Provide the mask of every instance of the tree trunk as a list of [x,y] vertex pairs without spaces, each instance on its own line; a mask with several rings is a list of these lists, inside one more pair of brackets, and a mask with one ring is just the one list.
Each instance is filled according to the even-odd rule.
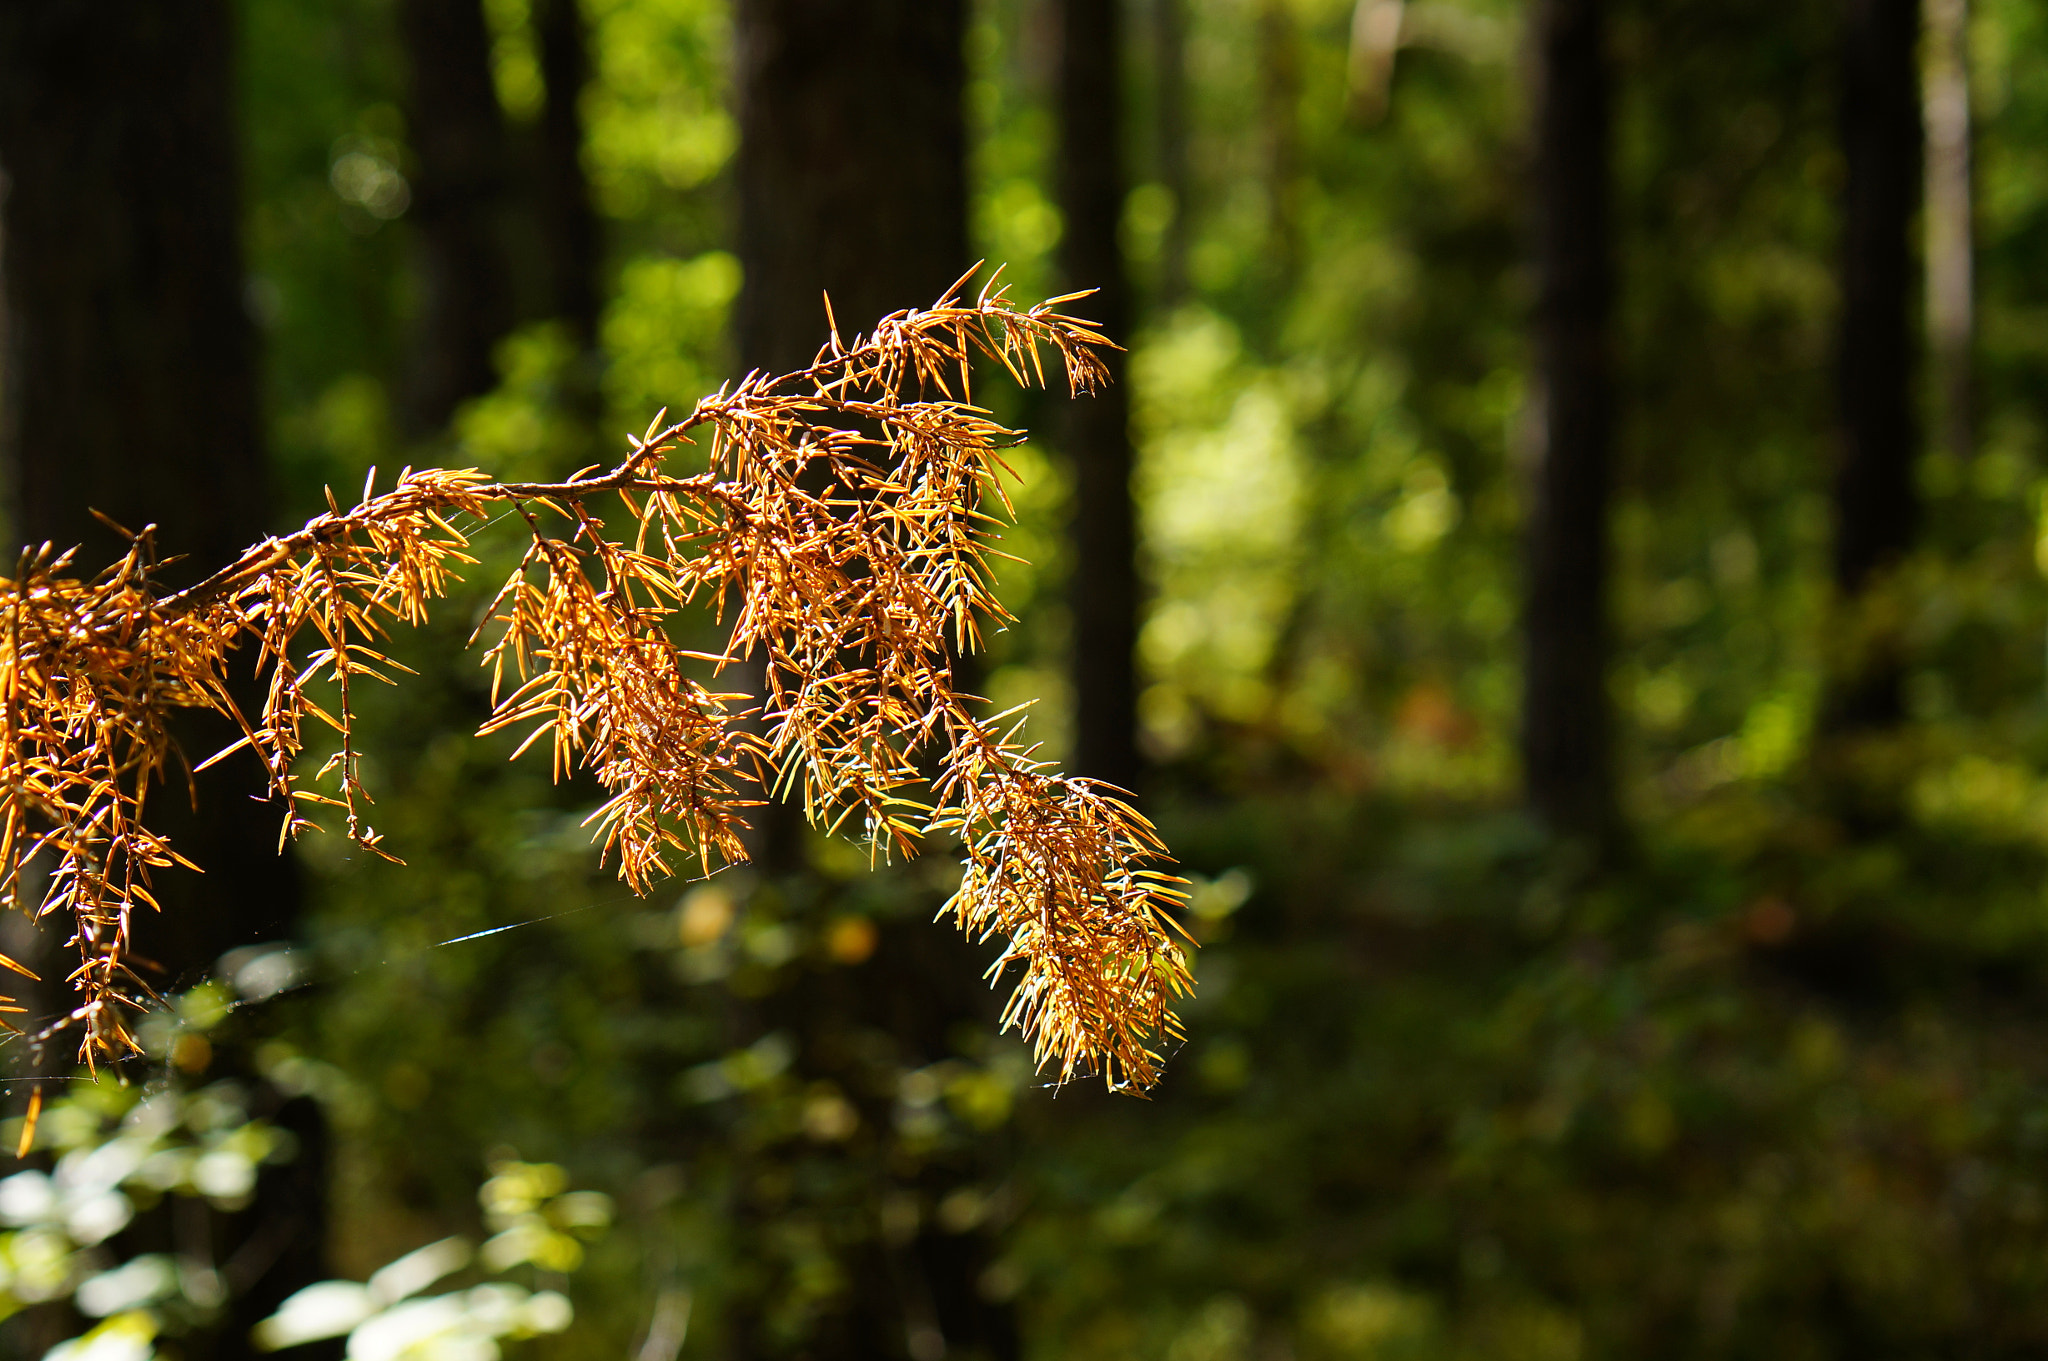
[[[1303,157],[1298,113],[1301,100],[1301,52],[1297,21],[1289,0],[1262,0],[1258,17],[1260,93],[1264,170],[1267,181],[1268,258],[1265,263],[1273,298],[1286,298],[1295,287],[1301,251],[1301,186]],[[1276,324],[1285,313],[1277,307],[1271,313]]]
[[1191,237],[1193,189],[1189,158],[1190,133],[1188,100],[1186,0],[1152,0],[1158,174],[1161,183],[1171,196],[1172,210],[1161,245],[1158,305],[1168,309],[1185,300],[1189,289],[1188,257]]
[[1348,58],[1349,115],[1358,124],[1368,126],[1378,123],[1388,111],[1395,68],[1405,17],[1405,0],[1355,0],[1352,17]]
[[1968,41],[1969,0],[1930,0],[1927,16],[1927,75],[1923,120],[1927,144],[1925,230],[1927,333],[1934,364],[1942,441],[1953,458],[1967,461],[1973,450],[1974,251],[1970,91]]
[[6,210],[8,319],[4,439],[17,538],[86,545],[79,567],[88,574],[127,546],[90,514],[95,508],[131,529],[159,523],[163,552],[193,555],[185,576],[229,560],[267,525],[267,475],[260,431],[254,335],[243,305],[228,17],[223,0],[96,4],[40,0],[0,8],[0,153],[10,181]]
[[890,310],[931,304],[968,266],[964,94],[964,12],[959,0],[740,0],[735,13],[741,146],[737,166],[742,284],[736,324],[740,366],[780,372],[809,364],[827,333],[822,293],[829,292],[843,335],[865,330]]
[[568,324],[580,348],[587,351],[596,345],[601,308],[599,280],[602,246],[600,231],[582,161],[584,126],[580,108],[581,95],[590,78],[586,23],[578,0],[537,0],[534,18],[545,96],[539,131],[538,160],[539,217],[549,269],[550,311]]
[[[1110,354],[1112,381],[1104,390],[1068,404],[1061,438],[1074,470],[1073,569],[1071,588],[1076,773],[1135,790],[1142,770],[1136,742],[1136,651],[1139,597],[1135,520],[1130,486],[1133,464],[1124,356]],[[1060,0],[1058,190],[1065,226],[1060,259],[1066,289],[1096,288],[1097,294],[1073,305],[1121,345],[1130,343],[1131,309],[1119,234],[1125,193],[1120,6],[1103,0]]]
[[400,0],[399,23],[410,66],[409,131],[416,164],[412,210],[420,299],[405,409],[408,432],[417,437],[440,432],[461,402],[489,391],[497,384],[492,351],[513,325],[511,278],[503,235],[508,189],[506,134],[490,68],[489,36],[479,0]]
[[1615,826],[1610,702],[1605,684],[1610,643],[1607,615],[1608,531],[1613,431],[1611,360],[1610,91],[1605,51],[1604,0],[1543,0],[1536,17],[1538,99],[1536,204],[1539,287],[1536,345],[1543,418],[1542,447],[1534,472],[1526,535],[1525,672],[1521,743],[1527,792],[1532,808],[1553,834],[1603,840]]
[[1901,645],[1894,628],[1862,616],[1869,593],[1911,548],[1921,516],[1913,475],[1918,442],[1912,401],[1909,310],[1912,287],[1910,236],[1922,151],[1915,54],[1919,33],[1917,0],[1847,0],[1841,103],[1841,135],[1846,167],[1837,384],[1841,446],[1835,485],[1835,583],[1854,635],[1844,647],[1826,722],[1836,732],[1888,727],[1903,715]]
[[[21,539],[85,545],[77,570],[89,575],[127,546],[91,514],[96,509],[133,530],[156,523],[162,553],[190,555],[164,572],[171,582],[198,577],[267,533],[269,513],[254,338],[244,307],[229,19],[223,0],[106,4],[60,3],[0,7],[0,160],[12,181],[6,204],[7,370],[5,466]],[[139,921],[140,952],[166,966],[160,985],[190,984],[224,950],[288,930],[298,899],[290,861],[275,855],[279,811],[214,788],[185,838],[207,873],[203,889],[186,874],[163,875],[164,894],[190,906]],[[174,815],[184,799],[164,797],[165,814]],[[229,783],[248,786],[253,763]]]
[[[964,78],[965,7],[961,0],[738,0],[734,12],[740,137],[737,172],[742,286],[734,325],[741,368],[783,372],[809,364],[827,335],[826,292],[842,335],[849,338],[891,311],[933,303],[969,266]],[[848,1289],[818,1321],[800,1354],[826,1361],[978,1355],[1012,1361],[1018,1352],[1013,1311],[978,1298],[973,1263],[986,1257],[986,1244],[956,1241],[925,1253],[927,1234],[897,1245],[871,1238],[842,1252]],[[842,1078],[854,1092],[863,1087],[835,1066],[830,1051],[853,1035],[886,1033],[891,1051],[924,1064],[946,1051],[944,1037],[977,1006],[936,996],[899,950],[891,947],[865,968],[875,985],[848,993],[825,984],[761,1002],[777,1027],[803,1034],[806,1076]],[[794,810],[763,809],[756,857],[773,873],[800,870],[801,820]],[[761,1318],[742,1309],[731,1330],[738,1357],[772,1352]],[[919,1189],[934,1203],[968,1179],[960,1170],[926,1164]],[[903,1193],[899,1160],[846,1168],[846,1175],[876,1177]],[[928,951],[956,948],[942,928],[919,922],[914,937]],[[874,1110],[875,1128],[890,1117]]]
[[[827,336],[826,294],[845,338],[866,330],[890,311],[930,304],[973,263],[968,253],[964,67],[965,13],[960,0],[742,0],[734,10],[740,138],[737,168],[742,285],[734,320],[740,368],[781,373],[809,365]],[[754,858],[774,871],[798,868],[803,830],[800,812],[775,804],[760,811]]]
[[[89,575],[127,545],[89,513],[96,508],[132,530],[155,523],[162,553],[190,555],[162,573],[167,581],[190,580],[224,563],[270,528],[255,341],[244,306],[230,6],[223,0],[43,0],[0,6],[0,160],[8,186],[4,209],[5,379],[0,451],[17,539],[84,545],[77,570]],[[151,985],[165,991],[199,982],[227,949],[293,933],[301,899],[293,861],[275,853],[280,809],[251,800],[264,789],[254,761],[229,761],[200,777],[197,813],[176,789],[158,793],[163,828],[207,873],[159,872],[162,914],[137,913],[134,955]],[[324,1213],[317,1112],[297,1111],[306,1152],[293,1166],[267,1172],[254,1207],[229,1225],[222,1258],[243,1245],[243,1281],[209,1356],[250,1356],[246,1329],[294,1290],[323,1275]],[[189,758],[196,760],[230,740],[225,724],[186,723],[178,732]],[[68,1034],[43,1057],[44,1071],[68,1066]],[[38,1003],[63,1005],[53,986]],[[214,1070],[243,1062],[224,1052]]]

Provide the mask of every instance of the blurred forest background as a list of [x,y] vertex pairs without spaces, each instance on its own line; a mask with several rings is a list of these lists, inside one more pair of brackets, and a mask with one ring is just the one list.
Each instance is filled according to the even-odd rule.
[[[794,367],[824,338],[823,286],[847,331],[936,295],[978,258],[1002,263],[1019,298],[1100,286],[1085,304],[1129,348],[1121,385],[1093,402],[989,389],[1003,419],[1030,427],[1001,589],[1019,621],[973,664],[993,704],[1036,700],[1031,729],[1075,769],[1134,787],[1192,876],[1199,994],[1154,1100],[1041,1086],[979,977],[989,957],[929,922],[949,888],[945,855],[871,873],[864,855],[771,820],[758,864],[635,901],[602,871],[580,825],[595,796],[472,736],[486,683],[459,649],[480,596],[393,650],[423,675],[370,700],[370,781],[401,870],[315,836],[273,861],[274,815],[220,787],[188,833],[209,871],[144,942],[179,999],[127,1086],[80,1084],[45,1138],[85,1145],[144,1091],[195,1091],[262,1121],[252,1190],[140,1210],[31,1289],[27,1202],[0,1194],[0,1350],[31,1357],[123,1303],[152,1312],[164,1356],[246,1356],[248,1326],[310,1280],[364,1276],[420,1243],[478,1229],[477,1186],[529,1159],[616,1203],[609,1232],[518,1268],[575,1300],[573,1327],[517,1345],[531,1357],[1284,1360],[2032,1356],[2048,1343],[2048,69],[2048,10],[2024,0],[1025,0],[20,0],[0,8],[9,534],[111,550],[89,504],[207,565],[397,466],[442,463],[531,478],[614,460],[628,431],[755,366]],[[69,1296],[81,1275],[151,1251],[182,1263],[155,1291]],[[68,1072],[63,1040],[8,1049],[16,1076]]]

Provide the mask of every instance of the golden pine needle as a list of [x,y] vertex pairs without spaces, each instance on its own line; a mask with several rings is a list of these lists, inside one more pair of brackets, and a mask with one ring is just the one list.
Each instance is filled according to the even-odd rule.
[[[180,593],[157,593],[153,531],[133,535],[125,558],[86,580],[47,545],[23,554],[14,580],[0,583],[0,899],[33,915],[63,914],[73,928],[82,1058],[89,1064],[135,1051],[122,1017],[145,999],[124,961],[132,911],[152,905],[151,872],[184,860],[143,817],[148,788],[184,768],[164,722],[169,708],[208,708],[230,719],[285,811],[283,837],[298,834],[313,806],[335,806],[356,843],[390,859],[364,815],[352,682],[400,671],[376,644],[391,620],[417,625],[471,562],[468,537],[509,506],[532,540],[478,629],[495,705],[481,731],[515,730],[550,749],[556,778],[585,769],[607,790],[592,833],[636,892],[681,867],[742,860],[747,811],[770,793],[800,799],[814,825],[862,827],[876,856],[909,855],[938,835],[959,838],[966,874],[947,911],[969,935],[1003,943],[997,971],[1022,966],[1006,1015],[1061,1081],[1094,1071],[1119,1088],[1149,1088],[1191,977],[1172,916],[1183,895],[1155,832],[1115,791],[1058,775],[951,687],[951,654],[1009,618],[988,588],[994,529],[1008,510],[1000,452],[1022,438],[968,403],[968,365],[979,354],[1042,382],[1050,350],[1076,393],[1107,381],[1100,331],[1046,303],[1020,310],[993,284],[964,304],[960,281],[931,309],[896,312],[850,342],[834,332],[811,366],[781,377],[758,374],[701,399],[687,417],[632,439],[624,463],[552,483],[498,483],[474,469],[407,469],[381,494],[372,471],[355,506],[329,510]],[[728,630],[713,667],[761,660],[765,691],[749,698],[707,689],[669,635],[674,614],[705,602]],[[229,695],[228,654],[256,643],[262,710],[245,716]],[[310,779],[298,765],[309,718],[337,733],[336,755]],[[24,867],[40,855],[48,877],[40,901],[23,901]],[[616,495],[632,525],[617,538],[593,506]]]
[[16,1153],[17,1160],[26,1158],[33,1147],[41,1110],[43,1097],[41,1084],[32,1085],[29,1103]]

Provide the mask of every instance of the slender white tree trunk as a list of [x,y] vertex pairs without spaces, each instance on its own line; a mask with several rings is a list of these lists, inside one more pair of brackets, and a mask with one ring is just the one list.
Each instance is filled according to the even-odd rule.
[[1937,387],[1935,398],[1939,435],[1948,452],[1959,459],[1969,457],[1974,445],[1971,354],[1974,330],[1974,274],[1971,133],[1968,46],[1969,0],[1926,0],[1924,65],[1926,321]]

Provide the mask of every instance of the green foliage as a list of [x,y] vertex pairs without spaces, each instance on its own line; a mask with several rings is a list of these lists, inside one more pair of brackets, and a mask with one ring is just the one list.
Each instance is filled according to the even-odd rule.
[[[299,1151],[288,1133],[249,1115],[246,1087],[230,1080],[188,1090],[174,1081],[143,1094],[110,1076],[80,1082],[44,1112],[35,1147],[55,1159],[49,1173],[32,1167],[0,1181],[0,1319],[29,1306],[62,1300],[91,1323],[85,1332],[48,1350],[53,1361],[152,1361],[219,1327],[237,1275],[236,1262],[211,1256],[205,1217],[178,1216],[172,1251],[116,1252],[117,1235],[165,1198],[183,1198],[229,1214],[249,1207],[262,1165],[293,1161]],[[612,1202],[599,1192],[570,1190],[561,1167],[500,1157],[477,1193],[489,1237],[478,1247],[452,1236],[405,1253],[370,1273],[366,1284],[329,1280],[299,1290],[255,1330],[254,1342],[266,1352],[346,1335],[351,1358],[494,1358],[500,1341],[562,1332],[574,1311],[558,1288],[531,1289],[502,1278],[427,1297],[420,1292],[477,1262],[483,1274],[501,1278],[528,1268],[558,1286],[584,1261],[584,1242],[601,1236],[613,1218]],[[229,1006],[211,984],[175,998],[158,1033],[175,1068],[205,1067],[204,1058],[177,1047],[217,1027]],[[268,1078],[290,1089],[311,1079],[337,1108],[348,1103],[334,1076],[272,1046]]]
[[[191,1199],[225,1212],[247,1207],[262,1164],[290,1159],[295,1151],[288,1135],[263,1121],[249,1119],[246,1092],[234,1082],[218,1082],[191,1092],[167,1089],[145,1095],[109,1077],[82,1080],[43,1114],[36,1147],[54,1158],[50,1172],[30,1167],[0,1182],[0,1318],[48,1300],[69,1298],[82,1315],[109,1320],[103,1327],[149,1340],[167,1326],[178,1330],[211,1321],[228,1296],[219,1264],[191,1251],[117,1256],[105,1245],[137,1214],[167,1197]],[[187,1010],[216,1011],[215,1000],[203,997],[188,1002]]]
[[351,1358],[433,1358],[496,1357],[501,1340],[520,1340],[564,1331],[574,1318],[568,1298],[556,1289],[529,1290],[513,1282],[498,1280],[426,1297],[419,1292],[476,1263],[495,1277],[530,1266],[545,1280],[560,1282],[584,1261],[583,1241],[601,1235],[612,1220],[612,1201],[599,1192],[570,1191],[560,1166],[500,1159],[477,1193],[491,1237],[476,1249],[463,1237],[449,1237],[416,1249],[372,1272],[364,1284],[335,1280],[308,1285],[285,1300],[275,1314],[257,1325],[253,1339],[262,1350],[277,1350],[345,1335]]

